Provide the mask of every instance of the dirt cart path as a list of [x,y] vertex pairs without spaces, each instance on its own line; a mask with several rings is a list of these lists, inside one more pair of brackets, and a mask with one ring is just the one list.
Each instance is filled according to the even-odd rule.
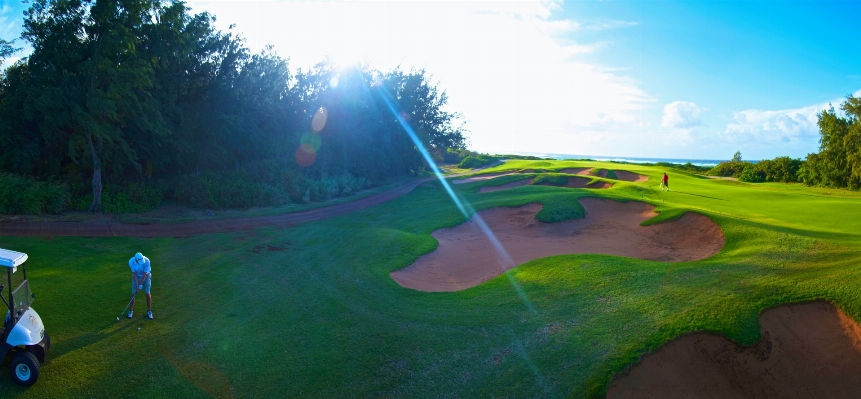
[[80,236],[91,237],[114,236],[139,237],[179,237],[191,235],[239,231],[271,226],[283,228],[342,215],[375,206],[392,200],[407,194],[423,183],[437,179],[433,177],[406,182],[395,188],[378,194],[353,201],[306,211],[278,215],[168,223],[139,224],[111,222],[0,222],[0,236]]

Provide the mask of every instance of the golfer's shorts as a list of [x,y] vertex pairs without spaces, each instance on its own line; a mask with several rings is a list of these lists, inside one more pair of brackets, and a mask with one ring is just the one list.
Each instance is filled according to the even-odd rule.
[[[151,277],[147,277],[144,282],[142,291],[146,294],[150,294],[151,282]],[[133,280],[132,282],[132,289],[131,293],[134,295],[138,292],[137,285],[136,286]]]

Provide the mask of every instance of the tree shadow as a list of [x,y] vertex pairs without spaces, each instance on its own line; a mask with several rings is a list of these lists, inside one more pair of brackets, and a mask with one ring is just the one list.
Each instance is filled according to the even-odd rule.
[[727,201],[726,199],[719,198],[707,196],[696,194],[688,193],[680,191],[674,191],[675,193],[687,195],[696,196],[704,198],[712,199],[716,200]]

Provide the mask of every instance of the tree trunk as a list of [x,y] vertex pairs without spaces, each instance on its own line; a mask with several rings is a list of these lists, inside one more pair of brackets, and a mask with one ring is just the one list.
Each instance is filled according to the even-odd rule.
[[98,139],[98,144],[94,146],[91,132],[86,134],[86,135],[93,159],[93,175],[92,179],[93,199],[88,211],[89,212],[102,212],[102,199],[101,201],[102,194],[101,163],[100,152],[101,154],[103,140],[100,136]]

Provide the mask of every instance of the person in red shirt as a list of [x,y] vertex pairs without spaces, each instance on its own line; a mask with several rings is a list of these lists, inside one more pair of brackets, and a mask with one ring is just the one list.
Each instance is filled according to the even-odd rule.
[[665,173],[663,175],[662,181],[661,183],[662,185],[661,190],[666,189],[666,191],[669,191],[668,179],[668,175]]

